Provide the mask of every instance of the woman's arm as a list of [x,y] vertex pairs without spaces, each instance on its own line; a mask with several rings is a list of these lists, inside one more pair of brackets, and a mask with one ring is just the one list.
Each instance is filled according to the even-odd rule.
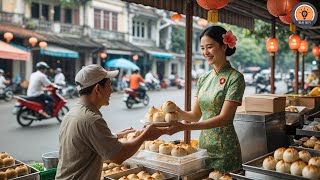
[[196,96],[195,99],[193,106],[192,111],[184,111],[179,108],[178,111],[180,114],[183,120],[185,120],[191,122],[198,122],[200,119],[202,115],[202,114],[199,103],[198,104],[198,99]]
[[174,123],[168,130],[171,135],[176,133],[180,131],[189,130],[198,130],[209,129],[223,126],[227,125],[228,122],[231,121],[234,115],[239,104],[239,103],[231,101],[225,101],[220,114],[217,116],[211,118],[204,121],[193,123],[182,124],[180,123]]

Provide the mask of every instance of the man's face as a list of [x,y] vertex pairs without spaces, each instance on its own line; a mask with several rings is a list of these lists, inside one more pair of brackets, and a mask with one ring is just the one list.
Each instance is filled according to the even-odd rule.
[[103,88],[103,92],[102,94],[103,98],[105,101],[104,105],[107,105],[105,106],[109,105],[109,102],[112,91],[111,85],[111,81],[109,77],[106,82],[104,87]]

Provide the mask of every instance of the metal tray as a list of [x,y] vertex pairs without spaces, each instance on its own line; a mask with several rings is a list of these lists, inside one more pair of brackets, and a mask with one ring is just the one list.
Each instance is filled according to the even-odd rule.
[[316,156],[320,156],[320,150],[317,150],[310,148],[302,146],[296,143],[289,146],[292,147],[300,151],[301,150],[305,150],[309,152],[310,152],[311,155]]
[[181,177],[182,180],[195,180],[204,179],[208,178],[209,174],[213,171],[215,170],[212,168],[208,169],[202,169],[194,173],[187,175]]
[[235,170],[229,173],[231,175],[233,179],[240,180],[258,180],[256,179],[263,180],[267,178],[263,177],[264,175],[261,174],[261,177],[260,175],[254,178],[250,177],[247,177],[249,173],[250,176],[250,172],[246,172],[246,171],[242,169],[237,169],[239,170]]
[[[309,178],[305,178],[301,176],[297,176],[289,174],[284,173],[280,173],[276,171],[270,170],[266,170],[262,168],[262,164],[264,159],[269,156],[273,156],[274,152],[272,152],[253,160],[243,164],[243,169],[249,174],[245,174],[249,177],[253,178],[261,176],[261,175],[265,175],[266,176],[262,179],[269,180],[310,180]],[[317,153],[309,151],[312,156],[316,156],[320,155],[320,153]],[[295,148],[298,150],[302,150],[302,148]]]
[[312,122],[308,125],[304,125],[302,129],[297,128],[296,130],[296,134],[298,135],[311,136],[320,137],[320,131],[314,131],[310,128],[316,124],[320,124],[319,123],[318,121],[314,121]]
[[0,168],[0,170],[5,169],[16,166],[17,165],[23,164],[22,163],[22,162],[18,160],[15,159],[15,164],[10,166],[6,166],[2,168]]
[[104,180],[116,180],[124,176],[126,176],[132,174],[136,174],[140,172],[141,171],[145,171],[151,174],[156,173],[154,172],[159,172],[163,173],[166,178],[165,180],[179,180],[179,177],[176,175],[162,171],[157,170],[152,168],[146,167],[142,166],[144,167],[139,167],[127,170],[128,171],[125,171],[110,175],[104,177]]
[[22,164],[19,160],[20,164],[17,164],[13,166],[2,168],[0,170],[3,171],[4,171],[9,168],[15,168],[20,165],[23,164],[27,165],[28,169],[29,169],[29,173],[28,175],[20,176],[16,178],[10,179],[11,180],[39,180],[40,178],[39,171],[38,171],[32,167],[27,164],[23,163]]

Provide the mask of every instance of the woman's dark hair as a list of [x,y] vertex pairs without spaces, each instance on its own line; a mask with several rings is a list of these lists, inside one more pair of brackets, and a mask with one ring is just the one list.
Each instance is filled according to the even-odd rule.
[[[200,35],[200,41],[203,36],[207,36],[211,38],[215,41],[219,43],[221,45],[223,45],[223,39],[222,35],[225,34],[226,34],[227,30],[220,26],[213,26],[206,28]],[[226,56],[230,56],[235,53],[236,49],[236,47],[235,46],[232,50],[228,45],[225,54]]]
[[79,95],[81,96],[82,95],[90,95],[96,85],[98,84],[102,86],[105,86],[106,82],[108,78],[105,78],[103,79],[97,83],[93,85],[79,91]]

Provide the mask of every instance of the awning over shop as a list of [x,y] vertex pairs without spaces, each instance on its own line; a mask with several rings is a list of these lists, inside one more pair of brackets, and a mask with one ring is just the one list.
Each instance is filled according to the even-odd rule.
[[174,56],[172,54],[159,52],[147,52],[152,55],[151,56],[159,58],[170,59],[168,58],[173,58]]
[[6,59],[19,60],[25,60],[25,61],[29,60],[30,55],[31,54],[27,52],[19,49],[2,41],[0,41],[0,58]]
[[164,59],[168,59],[176,57],[175,56],[169,52],[167,52],[167,51],[156,47],[152,47],[140,46],[141,49],[152,56],[153,57]]
[[48,45],[43,51],[41,48],[40,53],[40,54],[44,54],[50,56],[60,57],[65,58],[77,58],[79,57],[79,53],[65,48],[53,45]]

